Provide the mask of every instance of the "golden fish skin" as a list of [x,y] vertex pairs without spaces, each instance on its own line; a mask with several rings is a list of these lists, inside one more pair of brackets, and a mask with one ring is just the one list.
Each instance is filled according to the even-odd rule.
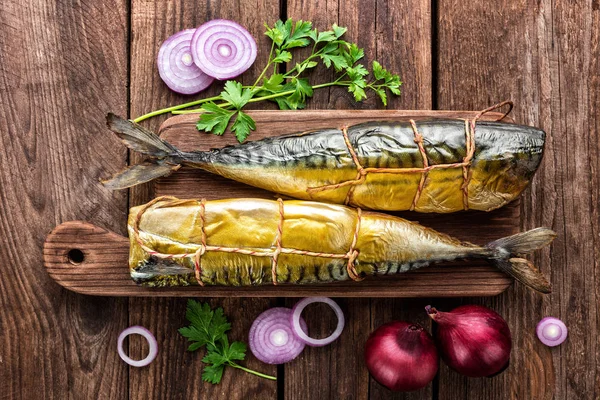
[[[454,119],[435,119],[412,122],[370,122],[352,126],[347,129],[328,129],[269,138],[206,152],[181,152],[152,133],[132,122],[109,115],[109,125],[130,148],[152,157],[147,163],[124,171],[105,183],[109,187],[115,189],[128,187],[170,173],[181,165],[202,169],[240,182],[299,199],[321,201],[376,210],[449,213],[469,209],[488,211],[498,208],[517,198],[530,182],[542,159],[545,136],[543,131],[533,127],[498,122],[478,121],[472,134],[474,150],[471,158],[467,157],[469,142],[469,121]],[[464,168],[460,165],[468,158],[468,165]],[[417,134],[422,138],[420,149]]]
[[[509,258],[513,256],[512,245],[520,254],[532,251],[550,242],[554,237],[554,232],[544,228],[521,234],[525,238],[506,243],[506,238],[483,247],[464,242],[401,218],[340,205],[297,200],[275,201],[260,199],[239,199],[207,201],[159,198],[147,205],[131,208],[128,222],[131,249],[129,264],[132,277],[136,282],[150,287],[198,284],[195,272],[198,263],[200,284],[239,286],[267,284],[308,284],[357,279],[371,275],[384,275],[405,272],[439,262],[458,259],[481,258],[488,260],[511,275]],[[544,287],[540,282],[531,283],[532,278],[527,278],[526,284]],[[515,245],[524,242],[528,248]]]

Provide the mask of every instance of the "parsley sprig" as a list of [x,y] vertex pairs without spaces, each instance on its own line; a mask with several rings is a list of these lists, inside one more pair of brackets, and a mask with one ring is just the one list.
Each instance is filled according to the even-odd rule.
[[221,307],[212,310],[209,304],[188,300],[186,318],[192,325],[179,329],[179,333],[191,342],[187,351],[195,351],[206,346],[206,353],[201,362],[206,364],[202,373],[202,379],[207,382],[217,384],[221,381],[225,367],[230,366],[267,379],[276,380],[276,377],[268,375],[240,366],[236,361],[244,361],[247,348],[243,342],[235,341],[230,344],[226,333],[231,329],[231,325],[225,316]]
[[[389,72],[377,61],[372,62],[370,71],[360,62],[364,57],[364,50],[356,45],[342,39],[347,29],[333,24],[330,30],[320,32],[312,27],[311,22],[289,19],[284,22],[280,20],[271,27],[265,24],[266,34],[272,41],[268,62],[252,86],[244,86],[238,81],[226,81],[223,91],[219,95],[156,111],[134,119],[138,122],[155,115],[170,112],[174,114],[201,113],[197,126],[198,130],[222,135],[233,120],[231,127],[239,142],[243,142],[256,127],[255,121],[241,110],[248,104],[263,101],[273,101],[283,110],[302,109],[306,107],[306,102],[317,89],[334,86],[346,87],[357,102],[365,100],[369,91],[375,92],[386,107],[389,93],[399,96],[401,83],[399,76]],[[321,64],[335,71],[334,81],[316,84],[311,83],[308,76],[311,70]],[[310,46],[311,50],[309,55],[299,60],[295,60],[292,51]],[[181,110],[201,104],[201,108],[192,110]],[[284,63],[286,72],[282,72]]]

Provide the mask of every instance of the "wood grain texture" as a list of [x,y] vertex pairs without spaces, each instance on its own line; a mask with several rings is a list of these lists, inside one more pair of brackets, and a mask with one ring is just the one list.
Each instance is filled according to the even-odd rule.
[[[375,51],[377,59],[391,70],[399,73],[403,82],[401,97],[393,99],[389,106],[398,109],[420,109],[429,110],[433,109],[432,53],[431,8],[432,2],[412,0],[396,0],[392,1],[380,0],[376,3],[375,20]],[[418,323],[431,333],[431,322],[422,309],[432,300],[391,299],[371,299],[370,333],[385,323],[396,320]],[[393,393],[369,376],[369,399],[376,400],[399,399],[412,400],[431,399],[435,398],[434,388],[435,382],[418,391],[407,393]],[[427,296],[438,296],[431,291]],[[416,219],[425,224],[429,223],[418,218]],[[489,116],[496,119],[500,116]]]
[[84,0],[76,3],[8,0],[0,2],[0,201],[0,260],[0,397],[9,399],[72,398],[122,398],[127,396],[127,370],[113,349],[119,331],[126,325],[126,300],[110,298],[83,298],[56,285],[42,269],[42,247],[46,234],[60,222],[77,218],[90,220],[118,231],[125,206],[125,194],[111,193],[100,186],[97,180],[100,173],[113,173],[124,167],[126,154],[115,139],[100,135],[106,109],[122,111],[126,109],[127,44],[126,1],[108,0],[100,3]]
[[[184,325],[185,299],[124,299],[79,295],[63,289],[42,271],[42,247],[46,234],[63,221],[82,219],[121,235],[126,232],[127,192],[110,193],[97,184],[98,177],[108,177],[124,166],[128,154],[104,127],[103,117],[107,111],[132,116],[189,99],[167,91],[155,70],[155,56],[160,42],[172,33],[220,16],[247,23],[265,51],[262,23],[278,18],[280,1],[265,1],[118,0],[55,2],[6,0],[0,3],[0,233],[0,275],[0,399],[234,398],[304,398],[519,399],[600,399],[600,327],[599,308],[600,235],[599,118],[600,100],[600,3],[596,0],[557,3],[549,0],[500,2],[412,1],[408,0],[284,1],[291,16],[315,21],[321,29],[333,22],[350,27],[350,34],[384,65],[403,75],[403,96],[390,102],[396,108],[429,108],[478,109],[509,97],[516,102],[517,122],[539,126],[548,132],[545,161],[521,203],[522,230],[545,224],[560,233],[552,247],[537,254],[533,260],[553,281],[554,295],[539,297],[518,284],[494,299],[433,299],[432,303],[443,309],[474,302],[490,306],[508,318],[515,342],[510,370],[492,380],[463,378],[443,365],[433,387],[409,394],[393,394],[367,378],[360,353],[369,331],[394,318],[423,323],[425,299],[338,299],[350,322],[341,340],[328,348],[310,349],[297,360],[279,369],[279,386],[235,371],[226,371],[223,385],[213,387],[200,383],[201,354],[185,352],[186,344],[175,330]],[[158,358],[148,369],[127,369],[113,350],[116,337],[129,324],[147,325],[157,336],[161,350]],[[223,306],[233,322],[233,339],[243,339],[257,313],[273,305],[293,305],[294,300],[249,299],[210,299],[213,306]],[[536,322],[546,314],[561,317],[570,328],[570,337],[564,345],[552,349],[542,346],[533,333]],[[317,108],[379,108],[375,99],[357,106],[343,89],[317,91],[310,105]],[[131,204],[140,204],[152,196],[151,187],[131,191]],[[308,317],[317,334],[326,334],[334,322]],[[145,349],[141,341],[132,338],[128,346],[133,357],[140,357]],[[155,131],[165,118],[161,116],[144,124]],[[247,364],[263,371],[264,365],[250,357]],[[436,21],[430,21],[429,6],[433,5]],[[201,96],[220,91],[218,84]]]
[[[204,2],[188,0],[131,0],[131,102],[130,116],[135,117],[152,110],[220,93],[223,83],[216,82],[207,90],[196,96],[182,96],[171,92],[160,79],[156,67],[156,56],[161,42],[171,35],[183,29],[196,27],[208,20],[219,18],[235,20],[248,29],[258,42],[258,54],[256,63],[240,78],[244,83],[258,75],[267,58],[269,47],[268,39],[263,34],[265,21],[273,22],[279,17],[279,2],[266,0],[229,0]],[[183,318],[186,301],[180,298],[162,299],[130,299],[129,306],[131,324],[139,323],[166,334],[161,344],[164,354],[154,362],[148,374],[138,370],[130,371],[130,399],[186,399],[191,398],[214,399],[246,399],[250,397],[264,399],[276,399],[277,384],[237,370],[227,371],[222,384],[215,386],[201,382],[202,356],[199,352],[187,354],[185,340],[176,332],[185,322]],[[272,306],[271,299],[230,299],[213,301],[212,305],[224,307],[231,318],[236,339],[244,339],[240,333],[248,331],[252,321],[258,312]],[[147,202],[153,195],[152,185],[130,190],[129,206]],[[250,354],[248,365],[263,369],[270,374],[276,373],[276,368],[260,365]],[[158,117],[143,123],[151,129],[156,130],[165,117]],[[134,353],[140,354],[142,349],[134,343],[129,349]],[[169,389],[161,390],[156,382],[168,382]],[[131,163],[139,162],[139,156],[132,154]],[[182,362],[177,365],[173,365],[173,354]],[[170,314],[163,310],[174,310]]]
[[[288,17],[312,20],[319,29],[325,29],[333,23],[349,28],[345,39],[355,42],[365,49],[365,60],[368,65],[376,59],[392,72],[399,73],[405,84],[401,87],[404,94],[401,98],[390,97],[389,103],[390,109],[431,109],[431,49],[429,39],[431,22],[428,2],[405,0],[377,0],[373,1],[357,0],[342,1],[328,0],[316,2],[304,0],[287,0]],[[310,349],[299,362],[285,367],[284,396],[290,399],[321,398],[325,395],[330,398],[349,399],[390,398],[394,395],[386,389],[379,390],[369,377],[363,359],[363,346],[372,328],[372,320],[382,321],[388,316],[384,310],[400,305],[397,300],[347,300],[341,304],[349,315],[345,333],[339,341],[333,344],[331,349]],[[364,109],[381,108],[379,101],[372,96],[367,101],[357,104],[343,87],[317,92],[309,104],[309,108]],[[431,387],[412,395],[412,399],[428,399],[432,397]],[[316,80],[331,79],[331,73],[317,69]],[[408,311],[402,317],[410,318],[417,317],[414,312]],[[318,373],[306,373],[318,365]],[[318,325],[319,318],[312,315],[312,321]]]
[[[439,1],[439,37],[438,102],[440,107],[478,107],[502,97],[515,100],[517,122],[538,126],[548,132],[544,160],[531,187],[523,197],[523,229],[547,225],[559,233],[551,247],[540,252],[534,260],[545,274],[552,276],[553,295],[541,297],[521,287],[514,287],[501,296],[481,301],[499,312],[507,319],[513,333],[512,367],[494,379],[468,380],[444,368],[439,376],[440,399],[473,398],[500,399],[512,398],[559,399],[597,398],[600,378],[598,356],[600,347],[598,312],[599,303],[598,258],[599,251],[598,177],[598,117],[599,67],[599,7],[597,2],[564,3],[517,1],[502,4],[462,3]],[[549,349],[536,340],[534,329],[537,322],[547,314],[562,318],[569,328],[569,340],[560,347]]]

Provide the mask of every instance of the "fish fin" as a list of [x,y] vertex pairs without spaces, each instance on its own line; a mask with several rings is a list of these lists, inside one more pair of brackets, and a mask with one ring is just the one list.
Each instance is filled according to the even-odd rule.
[[488,244],[487,248],[500,248],[504,249],[511,254],[528,254],[545,246],[552,242],[556,236],[556,233],[548,228],[540,227],[529,231],[502,238]]
[[546,294],[551,293],[551,285],[536,267],[528,260],[521,258],[511,258],[507,259],[492,260],[492,263],[503,272],[529,287],[539,292]]
[[167,163],[161,164],[149,161],[143,163],[131,166],[113,176],[111,179],[101,181],[102,184],[109,189],[114,190],[123,189],[147,182],[157,178],[167,176],[181,167],[180,165],[166,164]]
[[107,116],[107,125],[123,142],[127,147],[137,152],[154,157],[163,157],[179,155],[179,151],[174,146],[163,140],[157,135],[138,124],[130,120],[125,119],[110,112]]
[[532,230],[496,240],[485,247],[493,251],[488,260],[503,272],[529,287],[541,293],[551,293],[551,285],[537,268],[528,260],[518,257],[518,255],[530,253],[547,245],[556,237],[556,233],[547,228],[537,228]]

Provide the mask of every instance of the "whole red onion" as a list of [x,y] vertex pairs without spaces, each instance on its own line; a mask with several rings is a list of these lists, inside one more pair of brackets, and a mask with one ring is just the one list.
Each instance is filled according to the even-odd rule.
[[495,375],[502,371],[508,366],[512,344],[510,330],[505,320],[496,312],[486,307],[478,305],[465,305],[454,309],[449,312],[441,312],[430,306],[426,307],[427,314],[439,325],[436,334],[436,343],[444,361],[449,367],[464,375],[471,377],[487,377]]
[[367,368],[375,380],[393,391],[413,391],[424,387],[433,380],[439,367],[438,353],[431,335],[419,325],[398,321],[394,321],[383,325],[370,334],[365,346],[365,357]]

